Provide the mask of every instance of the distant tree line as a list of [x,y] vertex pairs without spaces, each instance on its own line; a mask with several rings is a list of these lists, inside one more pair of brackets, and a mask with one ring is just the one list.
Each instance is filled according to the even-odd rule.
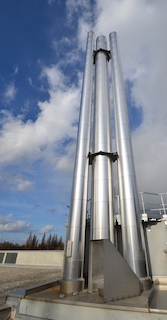
[[52,235],[50,234],[46,239],[46,235],[44,234],[41,241],[40,242],[36,235],[37,234],[34,234],[30,233],[27,239],[25,244],[20,245],[16,243],[12,243],[4,241],[5,242],[0,242],[0,250],[63,250],[64,248],[64,244],[62,238],[63,237],[58,237],[56,234]]

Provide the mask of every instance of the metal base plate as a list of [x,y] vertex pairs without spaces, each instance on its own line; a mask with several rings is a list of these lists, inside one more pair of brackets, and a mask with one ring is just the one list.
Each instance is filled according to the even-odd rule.
[[62,280],[60,284],[60,292],[63,294],[68,294],[78,292],[82,292],[84,289],[84,285],[85,281],[84,278],[78,278],[80,279],[70,280]]

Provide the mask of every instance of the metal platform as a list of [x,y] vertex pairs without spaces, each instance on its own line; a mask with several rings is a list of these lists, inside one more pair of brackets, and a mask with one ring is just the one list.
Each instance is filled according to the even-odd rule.
[[62,320],[66,319],[71,320],[79,319],[82,320],[99,320],[103,319],[110,320],[134,320],[134,319],[138,320],[142,318],[148,320],[152,319],[159,320],[167,319],[167,285],[160,285],[156,280],[151,290],[144,291],[140,296],[123,299],[106,303],[103,300],[97,293],[89,293],[86,291],[80,294],[74,293],[70,295],[61,295],[59,290],[60,288],[60,281],[55,281],[39,286],[30,289],[18,291],[8,294],[7,303],[14,311],[12,315],[12,319],[33,320],[37,319],[40,320],[46,319],[51,320],[55,320],[57,319]]

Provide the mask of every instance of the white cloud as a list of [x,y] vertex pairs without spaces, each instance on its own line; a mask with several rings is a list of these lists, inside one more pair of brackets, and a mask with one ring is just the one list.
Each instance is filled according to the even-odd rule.
[[15,67],[14,65],[14,70],[13,75],[17,75],[19,70],[18,65],[16,65]]
[[49,67],[44,66],[42,70],[40,78],[46,77],[48,81],[50,88],[50,90],[56,91],[54,90],[59,89],[65,89],[65,85],[68,81],[68,78],[65,76],[57,65],[51,65],[53,66]]
[[25,113],[26,115],[27,111],[28,113],[31,107],[31,103],[29,99],[25,101],[23,106],[21,108],[22,116],[19,118],[24,119]]
[[21,232],[25,232],[29,231],[32,226],[32,224],[28,222],[22,221],[18,221],[16,222],[9,222],[5,224],[0,224],[0,231],[3,232],[14,232],[18,233]]
[[28,77],[27,79],[31,87],[35,88],[36,89],[34,85],[33,86],[33,82],[31,78],[32,77]]
[[17,93],[17,89],[12,81],[9,85],[6,85],[5,91],[3,95],[4,99],[4,102],[8,104],[9,103],[13,101],[14,100]]
[[30,231],[32,224],[28,222],[24,221],[12,221],[13,215],[14,214],[7,214],[9,215],[5,216],[0,215],[0,231],[3,232],[14,232],[18,233]]
[[11,213],[5,216],[0,215],[0,224],[4,224],[8,222],[13,218],[13,214]]
[[52,225],[46,225],[46,226],[42,228],[42,229],[37,232],[40,234],[44,234],[45,233],[52,232],[54,230],[54,226]]
[[22,174],[19,173],[19,174],[1,171],[0,172],[0,186],[1,188],[5,188],[7,185],[10,186],[11,190],[14,191],[28,191],[32,190],[34,186],[34,182],[27,179],[26,175]]
[[25,161],[34,161],[42,158],[48,161],[56,161],[57,154],[55,152],[56,148],[60,146],[59,142],[71,138],[75,138],[77,129],[73,124],[78,120],[78,110],[80,102],[80,86],[71,86],[68,82],[68,80],[58,67],[54,65],[50,67],[43,67],[41,74],[41,81],[44,77],[47,79],[49,86],[49,92],[50,96],[48,100],[38,103],[41,111],[38,116],[37,120],[33,122],[29,120],[25,124],[20,117],[15,117],[9,112],[2,111],[1,115],[2,129],[1,127],[0,143],[1,147],[0,152],[0,164],[4,165],[16,162]]
[[74,171],[73,170],[74,164],[74,160],[76,148],[76,141],[73,141],[75,142],[69,144],[64,148],[65,154],[60,156],[58,160],[56,165],[56,169],[66,173]]
[[69,22],[70,24],[75,17],[76,19],[76,15],[80,15],[84,16],[84,19],[87,20],[91,18],[93,9],[93,6],[90,0],[66,0],[66,5],[68,17]]
[[12,188],[12,190],[17,191],[29,191],[33,189],[34,183],[32,181],[24,180],[26,179],[17,178],[15,187]]
[[70,65],[74,66],[73,67],[78,64],[81,60],[81,53],[78,47],[78,45],[77,38],[75,37],[71,38],[73,37],[66,38],[68,37],[62,37],[62,39],[60,40],[56,40],[54,39],[52,43],[52,46],[55,51],[56,55],[57,54],[59,61],[59,66],[62,67]]
[[71,39],[71,37],[69,38],[63,36],[61,39],[62,40],[56,40],[54,39],[52,43],[53,47],[56,51],[59,51],[60,46],[63,47],[63,46],[70,47],[71,47],[72,43],[73,45],[74,39]]

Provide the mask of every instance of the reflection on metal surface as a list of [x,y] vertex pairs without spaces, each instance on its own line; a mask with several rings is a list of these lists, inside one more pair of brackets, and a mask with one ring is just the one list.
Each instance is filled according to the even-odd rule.
[[86,211],[87,203],[88,170],[88,158],[90,138],[90,127],[91,113],[92,91],[92,82],[93,60],[93,45],[94,33],[90,31],[87,38],[87,44],[84,75],[81,102],[80,116],[77,142],[75,163],[73,179],[73,184],[71,198],[71,202],[69,212],[69,220],[67,237],[67,241],[72,241],[72,248],[71,257],[65,257],[64,272],[63,278],[68,281],[82,277],[83,268],[84,252]]
[[118,50],[117,37],[116,32],[112,32],[109,36],[110,41],[112,70],[112,79],[113,91],[114,107],[117,151],[119,156],[118,161],[118,176],[119,182],[120,204],[122,227],[123,249],[124,257],[135,273],[140,277],[147,277],[144,251],[142,247],[140,219],[140,209],[137,190],[133,156],[131,141],[129,121],[123,79],[121,64]]
[[[92,178],[91,223],[91,240],[109,239],[114,243],[114,233],[113,210],[112,180],[111,163],[107,155],[100,155],[100,154],[94,158],[92,162]],[[97,153],[100,151],[111,153],[111,129],[109,97],[108,76],[108,63],[105,51],[99,50],[102,49],[107,50],[107,42],[105,36],[99,36],[96,41],[96,48],[97,52],[95,60],[95,94],[94,117],[93,140],[93,153]]]

